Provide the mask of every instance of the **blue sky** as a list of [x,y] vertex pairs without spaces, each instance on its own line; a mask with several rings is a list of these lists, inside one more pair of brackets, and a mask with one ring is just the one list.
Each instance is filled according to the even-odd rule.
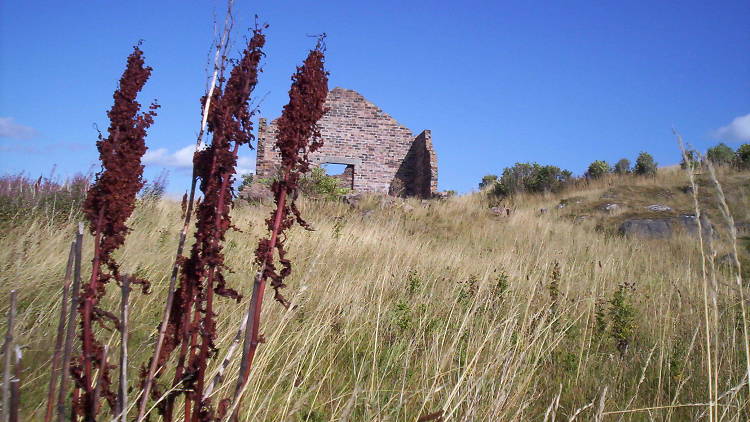
[[[680,161],[671,129],[674,125],[694,146],[703,149],[723,140],[733,147],[750,140],[750,1],[677,1],[454,2],[254,1],[236,0],[235,50],[237,54],[256,13],[269,24],[266,62],[256,94],[261,99],[261,116],[275,118],[286,102],[290,76],[315,41],[309,35],[327,32],[329,84],[356,90],[415,132],[431,129],[439,160],[439,188],[465,192],[475,188],[481,177],[523,160],[554,164],[581,174],[593,159],[613,161],[623,157],[633,160],[640,151],[649,151],[661,165]],[[189,172],[179,151],[194,143],[200,120],[198,99],[206,87],[208,54],[213,36],[214,18],[223,19],[224,1],[6,1],[0,2],[0,173],[25,171],[31,175],[47,174],[54,165],[61,176],[98,168],[94,124],[107,128],[106,112],[132,46],[142,38],[146,60],[155,70],[140,98],[144,105],[156,98],[162,107],[146,141],[152,152],[146,176],[153,179],[165,166],[170,172],[169,192],[179,193],[188,187]],[[246,148],[241,154],[243,171],[253,169],[255,153]]]

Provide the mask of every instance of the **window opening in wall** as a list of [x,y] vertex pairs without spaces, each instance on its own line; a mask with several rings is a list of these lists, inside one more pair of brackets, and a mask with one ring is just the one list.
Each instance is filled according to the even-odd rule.
[[321,164],[321,168],[323,168],[327,175],[335,177],[340,180],[339,186],[351,189],[353,189],[354,165],[349,164],[327,163]]
[[342,175],[346,169],[348,165],[344,164],[325,163],[320,166],[325,170],[327,175],[331,176],[335,176]]

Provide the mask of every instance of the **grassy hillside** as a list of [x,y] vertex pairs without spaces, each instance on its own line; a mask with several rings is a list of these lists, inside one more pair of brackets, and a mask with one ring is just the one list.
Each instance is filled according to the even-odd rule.
[[[487,200],[480,193],[426,203],[417,201],[381,206],[378,198],[368,199],[359,209],[333,202],[301,201],[302,212],[317,230],[292,229],[287,244],[295,268],[285,293],[295,306],[288,311],[271,301],[263,310],[262,332],[265,338],[254,364],[242,414],[245,421],[411,421],[442,409],[446,420],[478,421],[525,420],[708,420],[708,362],[716,366],[719,415],[732,422],[750,419],[750,408],[738,291],[730,267],[720,267],[706,279],[702,274],[702,258],[696,239],[683,237],[661,242],[624,238],[600,227],[615,217],[596,211],[601,195],[612,190],[634,211],[666,189],[675,194],[662,200],[679,212],[689,211],[689,201],[673,190],[688,183],[680,173],[668,173],[653,181],[610,179],[555,196],[516,198],[511,217],[498,217],[489,211]],[[20,216],[2,228],[0,240],[0,296],[4,313],[9,290],[19,289],[19,343],[25,345],[23,384],[23,420],[38,420],[42,414],[67,251],[77,221]],[[132,294],[132,380],[153,349],[180,224],[180,204],[166,200],[139,206],[131,222],[133,232],[117,255],[125,271],[147,277],[155,285],[151,295]],[[242,231],[231,234],[227,242],[228,282],[248,298],[254,273],[253,252],[271,207],[245,206],[233,210],[233,220]],[[216,367],[236,331],[248,302],[218,301],[219,356],[212,368]],[[731,202],[738,219],[747,219],[747,197],[736,194]],[[704,300],[714,298],[718,319],[710,322],[707,341]],[[236,363],[216,399],[232,392]],[[566,198],[582,198],[580,203],[556,211],[553,206]],[[106,306],[116,310],[119,298],[113,287]],[[578,224],[573,216],[586,213],[595,219]],[[119,336],[110,332],[110,348],[115,351]]]

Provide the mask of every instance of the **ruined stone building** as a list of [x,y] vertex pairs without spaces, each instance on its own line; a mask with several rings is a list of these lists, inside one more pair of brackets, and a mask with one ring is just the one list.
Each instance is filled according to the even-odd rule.
[[[437,191],[437,158],[431,142],[431,131],[425,130],[415,137],[412,132],[355,91],[337,87],[329,92],[326,102],[328,111],[319,122],[324,145],[309,156],[314,165],[335,164],[345,165],[345,170],[338,176],[344,186],[360,192],[380,192],[403,196],[432,197]],[[262,117],[259,123],[256,169],[256,175],[262,178],[274,176],[280,164],[280,156],[275,143],[277,131],[276,120],[269,123]]]

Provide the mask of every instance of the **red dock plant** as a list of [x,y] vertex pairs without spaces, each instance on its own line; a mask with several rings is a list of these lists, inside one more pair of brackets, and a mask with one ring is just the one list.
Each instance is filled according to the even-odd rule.
[[[185,394],[184,421],[201,421],[214,420],[210,399],[202,397],[207,361],[216,351],[214,340],[216,335],[213,306],[214,294],[239,300],[241,295],[226,286],[223,272],[226,268],[222,250],[226,232],[232,227],[230,215],[232,192],[238,149],[253,139],[251,118],[254,112],[249,108],[248,101],[256,85],[265,38],[260,27],[256,26],[240,60],[234,66],[224,87],[222,77],[213,92],[207,118],[208,132],[212,134],[210,145],[194,154],[194,174],[200,181],[199,189],[204,197],[197,207],[195,240],[188,258],[182,260],[180,284],[175,292],[163,346],[156,357],[158,367],[163,366],[173,351],[179,347],[172,391],[160,405],[160,410],[165,420],[172,421],[175,398],[180,394]],[[154,387],[151,395],[155,400],[162,394]],[[205,108],[208,100],[205,96],[202,100]]]
[[[98,408],[97,397],[104,396],[112,409],[116,409],[116,396],[110,389],[109,365],[102,358],[104,350],[102,345],[94,336],[94,321],[103,326],[108,322],[118,327],[119,322],[113,314],[100,308],[99,303],[105,292],[106,284],[111,280],[120,281],[119,266],[111,254],[122,245],[129,231],[126,222],[135,208],[136,194],[143,187],[141,159],[146,150],[145,139],[147,129],[152,124],[158,105],[154,102],[146,113],[139,113],[140,105],[135,99],[150,76],[152,69],[144,65],[143,52],[136,45],[127,60],[127,65],[114,94],[114,104],[108,113],[110,123],[107,139],[100,135],[97,144],[103,169],[96,176],[96,180],[89,190],[84,205],[84,212],[89,224],[89,229],[94,238],[94,252],[91,277],[83,286],[78,310],[81,315],[80,334],[82,353],[73,360],[70,369],[78,391],[74,392],[73,421],[81,416],[87,421],[95,421]],[[142,285],[145,294],[149,284],[144,280],[132,280]],[[98,381],[94,387],[94,372],[99,370]]]
[[[280,292],[284,286],[284,280],[291,272],[291,262],[286,256],[284,232],[296,222],[302,227],[311,229],[301,216],[295,202],[298,192],[300,177],[310,169],[309,154],[322,146],[322,141],[317,123],[326,111],[324,105],[328,91],[328,74],[324,67],[324,35],[319,38],[316,48],[310,51],[302,66],[297,67],[297,71],[292,77],[292,84],[289,94],[289,102],[284,108],[278,123],[279,130],[276,143],[281,155],[280,178],[272,184],[276,208],[266,221],[270,236],[260,240],[256,252],[256,261],[260,268],[256,277],[246,320],[245,336],[239,376],[230,411],[232,418],[236,419],[241,396],[247,383],[252,362],[258,345],[261,340],[259,334],[259,322],[266,281],[270,278],[270,284],[275,289],[274,298],[287,308],[289,303]],[[273,261],[277,253],[281,268],[277,269]]]

